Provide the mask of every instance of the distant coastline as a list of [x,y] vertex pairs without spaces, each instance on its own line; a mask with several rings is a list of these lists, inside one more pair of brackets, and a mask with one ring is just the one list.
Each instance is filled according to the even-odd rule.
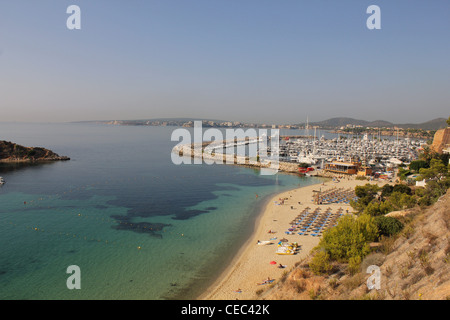
[[362,130],[380,130],[388,132],[388,136],[393,129],[397,134],[397,129],[403,136],[411,136],[421,134],[426,134],[430,131],[435,131],[447,127],[446,118],[439,118],[419,123],[415,123],[395,124],[391,122],[382,120],[372,121],[367,121],[343,117],[339,117],[317,122],[304,122],[288,124],[260,123],[252,123],[239,121],[181,118],[164,118],[150,119],[128,120],[108,120],[86,121],[80,121],[75,123],[93,123],[113,125],[134,126],[166,126],[193,127],[195,121],[201,121],[203,127],[226,128],[266,128],[287,129],[300,130],[307,129],[336,130],[341,130],[346,129],[346,133],[351,133],[347,129],[356,129],[355,134]]

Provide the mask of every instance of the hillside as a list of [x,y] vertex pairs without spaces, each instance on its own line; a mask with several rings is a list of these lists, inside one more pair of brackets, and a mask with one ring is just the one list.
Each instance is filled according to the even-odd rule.
[[[450,197],[449,191],[437,203],[423,210],[418,208],[411,211],[403,219],[407,221],[404,229],[400,235],[384,240],[381,245],[364,259],[359,272],[353,275],[348,272],[347,265],[343,264],[334,264],[332,273],[324,276],[315,276],[309,268],[309,259],[299,262],[296,267],[286,273],[280,281],[270,289],[260,295],[260,299],[293,300],[297,299],[304,300],[314,299],[337,300],[360,299],[395,300],[441,300],[450,299]],[[376,265],[380,267],[381,276],[380,289],[368,290],[367,281],[370,275],[366,272],[368,265]]]
[[[140,126],[186,126],[187,124],[191,124],[195,121],[203,121],[204,126],[221,127],[272,127],[272,123],[244,123],[237,121],[232,121],[205,119],[177,118],[159,118],[157,119],[123,120],[84,121],[79,123],[97,123],[117,125]],[[317,122],[310,122],[309,126],[318,126],[324,129],[334,129],[349,125],[377,128],[392,128],[397,127],[407,129],[436,130],[447,127],[446,119],[440,118],[417,124],[396,124],[383,120],[368,121],[355,119],[347,117],[339,117]],[[281,124],[281,126],[286,125],[293,129],[298,128],[304,128],[307,123],[301,123],[297,124]]]
[[417,124],[407,123],[409,124],[397,124],[396,126],[400,127],[401,128],[420,129],[427,130],[437,130],[445,128],[448,126],[446,122],[447,119],[442,118],[438,118],[438,119],[431,120],[423,123]]
[[[397,127],[402,128],[430,130],[436,130],[447,127],[446,119],[440,118],[435,119],[421,123],[414,124],[412,123],[400,124],[396,124],[383,120],[368,121],[355,119],[351,118],[341,117],[336,118],[332,118],[324,121],[309,123],[309,125],[314,126],[319,126],[323,128],[336,128],[348,125],[359,125],[365,127],[383,127],[390,128]],[[306,124],[300,124],[304,126]]]
[[0,141],[0,162],[30,162],[47,161],[51,161],[70,160],[70,158],[64,156],[60,156],[52,151],[44,148],[38,147],[26,147],[10,142],[4,141]]

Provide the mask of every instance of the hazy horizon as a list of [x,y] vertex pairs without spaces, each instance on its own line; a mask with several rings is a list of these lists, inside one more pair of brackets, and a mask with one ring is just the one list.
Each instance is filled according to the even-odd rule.
[[[346,117],[368,121],[383,120],[398,124],[424,122],[438,118],[447,118],[450,104],[450,18],[450,2],[408,1],[342,1],[338,2],[286,0],[282,2],[263,0],[198,0],[108,1],[65,0],[56,2],[51,0],[31,1],[2,1],[0,5],[0,122],[64,122],[169,118],[213,119],[259,123],[290,123],[317,122],[337,117]],[[70,30],[66,28],[67,8],[74,3],[81,8],[81,30]],[[367,7],[374,4],[381,8],[381,30],[370,30],[366,27]]]
[[[176,117],[171,118],[167,117],[162,117],[160,118],[122,119],[95,119],[87,120],[65,121],[0,121],[0,123],[28,123],[43,124],[47,123],[52,124],[77,123],[120,121],[156,121],[175,120],[186,119],[186,121],[223,121],[238,122],[251,124],[282,125],[291,125],[306,124],[306,120],[302,121],[295,122],[289,121],[280,122],[244,121],[237,119],[222,119],[200,118]],[[342,116],[344,117],[333,117],[336,118],[347,118],[359,121],[375,122],[378,121],[386,121],[390,122],[394,125],[416,124],[420,124],[429,122],[440,119],[445,120],[448,118],[442,117],[431,119],[425,119],[419,122],[393,122],[383,119],[370,120],[364,119],[359,119],[348,117]],[[334,119],[332,118],[331,118],[317,120],[313,119],[308,119],[309,123],[312,124],[324,121]]]

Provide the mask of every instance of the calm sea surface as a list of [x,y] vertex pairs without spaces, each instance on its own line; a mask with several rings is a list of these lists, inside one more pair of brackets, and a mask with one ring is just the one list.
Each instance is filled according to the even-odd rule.
[[[270,195],[296,187],[321,182],[316,178],[279,174],[272,176],[260,176],[258,170],[226,165],[174,165],[171,160],[171,149],[178,143],[170,141],[173,127],[135,127],[92,124],[28,124],[0,123],[0,140],[6,140],[26,146],[45,147],[61,155],[70,156],[70,161],[27,166],[0,165],[0,175],[7,181],[0,189],[0,299],[192,299],[199,295],[221,272],[252,231],[258,213]],[[81,271],[81,290],[69,290],[66,285],[68,277],[67,266],[78,265]]]

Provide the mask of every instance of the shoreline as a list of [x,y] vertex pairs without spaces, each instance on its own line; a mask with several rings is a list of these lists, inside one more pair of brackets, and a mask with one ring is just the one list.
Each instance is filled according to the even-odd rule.
[[0,163],[11,164],[22,163],[20,164],[27,163],[33,163],[31,164],[38,163],[50,162],[63,161],[68,161],[71,159],[68,157],[63,157],[65,156],[61,157],[53,158],[33,159],[2,159],[1,158]]
[[[333,213],[342,208],[344,212],[354,212],[349,204],[339,203],[314,204],[311,200],[315,190],[326,190],[334,187],[341,188],[353,188],[358,185],[363,185],[367,183],[382,185],[388,182],[382,181],[357,180],[353,177],[347,177],[337,183],[330,180],[324,182],[293,189],[276,194],[270,197],[255,220],[252,234],[248,238],[232,259],[224,270],[211,284],[206,290],[198,296],[196,300],[255,300],[259,298],[258,292],[268,288],[272,285],[261,285],[260,283],[269,278],[274,280],[274,284],[287,272],[294,268],[295,264],[309,256],[312,249],[319,244],[321,237],[317,237],[294,234],[286,234],[292,220],[303,210],[308,207],[312,210],[319,208],[323,211],[330,207]],[[276,255],[277,243],[284,238],[291,242],[298,242],[300,250],[294,255]],[[257,241],[268,241],[274,237],[278,238],[267,245],[257,245]],[[272,230],[276,232],[269,235],[268,230]],[[284,265],[286,268],[278,268],[279,264]],[[286,199],[282,205],[280,199]],[[273,260],[277,264],[270,264]]]

